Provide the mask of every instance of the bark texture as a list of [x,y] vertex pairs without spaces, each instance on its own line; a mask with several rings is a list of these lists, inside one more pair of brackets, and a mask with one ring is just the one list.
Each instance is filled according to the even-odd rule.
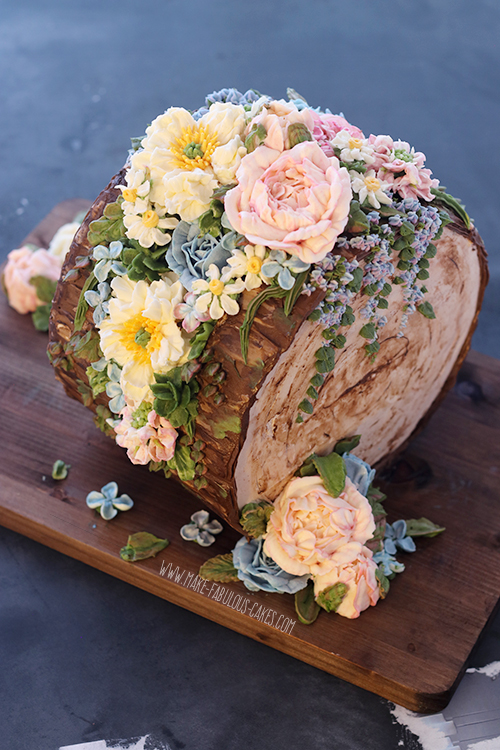
[[[402,338],[397,338],[402,311],[401,287],[394,287],[389,300],[388,323],[379,337],[381,349],[374,363],[366,356],[363,347],[366,342],[359,335],[362,319],[343,332],[347,338],[346,346],[338,353],[335,369],[327,377],[314,410],[301,425],[295,422],[298,406],[315,371],[315,352],[322,344],[322,326],[306,319],[324,295],[319,291],[309,297],[301,296],[289,317],[284,316],[282,300],[270,299],[260,307],[250,333],[248,363],[242,360],[239,331],[247,306],[257,292],[245,292],[240,299],[240,314],[220,320],[207,343],[214,358],[226,375],[220,387],[225,399],[217,405],[212,395],[202,395],[203,388],[213,382],[203,369],[197,377],[201,385],[196,435],[204,444],[207,487],[197,490],[191,482],[186,483],[209,507],[238,529],[239,507],[258,498],[274,499],[311,452],[328,453],[339,438],[354,434],[363,434],[357,454],[371,463],[379,463],[402,448],[424,424],[452,384],[470,345],[488,276],[485,249],[475,229],[469,231],[457,216],[437,243],[438,254],[431,262],[427,298],[435,308],[436,320],[428,320],[418,313],[411,316]],[[59,281],[50,322],[50,346],[66,346],[72,336],[75,310],[90,267],[82,268],[71,279]],[[63,268],[61,279],[92,250],[87,240],[88,227],[119,194],[115,186],[123,182],[123,169],[96,199],[74,241]],[[75,358],[73,369],[65,369],[63,359],[55,363],[56,374],[71,397],[84,401],[81,384],[86,382],[87,360]],[[92,314],[89,310],[82,332],[93,329]],[[366,297],[358,296],[353,307],[356,313],[366,303]],[[102,393],[90,406],[105,405],[108,398]]]

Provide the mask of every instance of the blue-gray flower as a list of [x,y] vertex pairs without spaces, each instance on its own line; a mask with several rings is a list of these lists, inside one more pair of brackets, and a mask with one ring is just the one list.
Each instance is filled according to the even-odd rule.
[[342,457],[345,463],[347,476],[353,483],[359,492],[366,497],[369,488],[374,478],[376,472],[371,466],[356,456],[350,453],[344,453]]
[[109,313],[109,298],[111,294],[111,286],[106,282],[100,282],[97,287],[97,291],[93,290],[89,290],[84,293],[84,298],[88,305],[94,308],[93,315],[93,320],[96,326],[100,325],[100,324]]
[[[120,382],[121,374],[121,369],[115,362],[109,362],[107,368],[107,373],[109,381],[106,385],[106,393],[110,399],[108,406],[111,411],[115,414],[119,414],[125,406],[125,399]],[[94,362],[93,368],[97,369]],[[103,360],[99,360],[100,363]]]
[[126,493],[118,497],[118,486],[116,482],[110,482],[101,488],[100,492],[96,491],[92,491],[87,495],[86,502],[89,508],[99,510],[102,518],[109,521],[117,515],[118,510],[125,511],[133,507],[133,501]]
[[402,573],[405,569],[404,564],[397,561],[395,557],[388,553],[385,549],[378,552],[373,555],[373,560],[382,571],[385,576],[392,579],[396,573]]
[[384,551],[391,555],[396,554],[397,547],[406,552],[414,552],[416,548],[414,540],[410,537],[406,535],[406,523],[403,519],[395,521],[392,525],[387,523],[385,528]]
[[295,576],[284,571],[269,557],[263,552],[263,539],[247,541],[243,536],[236,545],[233,551],[233,564],[238,570],[238,576],[250,591],[262,590],[268,592],[274,592],[294,594],[307,586],[309,575]]
[[200,279],[206,279],[206,273],[210,265],[214,263],[221,272],[234,247],[235,233],[229,233],[219,240],[209,234],[199,237],[198,222],[190,223],[181,220],[174,230],[172,236],[172,240],[166,254],[166,259],[170,269],[179,275],[181,284],[191,292],[193,282]]
[[117,260],[120,256],[123,249],[122,243],[118,241],[112,241],[108,247],[101,245],[97,245],[93,251],[93,259],[98,261],[94,268],[94,274],[99,282],[105,282],[108,276],[110,271],[117,275],[124,275],[128,272],[123,264]]
[[222,524],[217,520],[209,521],[209,512],[202,510],[191,515],[191,522],[183,526],[180,530],[181,537],[186,541],[196,541],[200,546],[207,547],[216,542],[214,534],[219,534],[223,529]]
[[296,273],[300,273],[309,269],[311,265],[304,262],[297,257],[293,256],[288,256],[283,250],[272,250],[269,255],[266,261],[262,266],[261,271],[266,277],[271,278],[278,276],[278,283],[281,288],[287,290],[291,289],[295,282],[295,278],[291,272]]

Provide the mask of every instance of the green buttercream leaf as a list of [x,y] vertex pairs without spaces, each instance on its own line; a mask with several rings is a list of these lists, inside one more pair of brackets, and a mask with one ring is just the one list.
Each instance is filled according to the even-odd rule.
[[316,598],[316,601],[319,606],[328,612],[336,612],[342,601],[347,593],[348,589],[347,584],[339,582],[322,591]]
[[210,425],[215,438],[219,440],[225,438],[228,431],[237,434],[241,432],[241,421],[239,416],[235,415],[230,415],[216,422],[210,422]]
[[422,516],[420,519],[411,519],[406,521],[406,535],[413,537],[428,537],[430,538],[436,536],[445,531],[445,527],[439,526]]
[[37,296],[40,301],[48,304],[52,303],[55,292],[57,286],[57,282],[40,275],[38,275],[30,278],[29,282],[31,286],[35,287]]
[[63,460],[59,459],[54,462],[52,469],[52,478],[58,481],[63,480],[67,478],[69,469],[71,468],[71,464],[66,464]]
[[302,123],[296,122],[289,125],[288,130],[289,147],[292,148],[296,145],[300,143],[309,141],[313,141],[313,137],[311,133],[307,127]]
[[256,539],[262,536],[266,531],[270,516],[274,508],[272,504],[266,501],[262,501],[258,503],[251,503],[247,504],[242,508],[240,516],[240,524],[247,534]]
[[128,537],[127,545],[120,550],[120,556],[124,561],[132,562],[149,558],[155,556],[169,545],[169,540],[159,538],[148,532],[137,532]]
[[381,490],[371,485],[370,485],[366,496],[371,506],[374,517],[381,515],[387,515],[387,514],[382,504],[386,499],[387,497]]
[[284,312],[286,316],[289,316],[302,291],[304,285],[307,279],[309,274],[309,270],[306,270],[298,275],[295,280],[294,286],[289,290],[285,298],[284,305]]
[[333,370],[335,365],[335,353],[334,348],[328,346],[324,346],[317,350],[315,354],[316,362],[316,369],[318,373],[324,374]]
[[269,286],[255,297],[249,304],[242,324],[240,328],[240,338],[241,350],[244,362],[247,364],[247,360],[250,330],[258,310],[262,303],[271,298],[284,298],[289,292],[278,286]]
[[350,206],[350,210],[348,222],[346,228],[347,231],[355,234],[364,232],[370,229],[370,223],[364,211],[362,210],[358,201],[352,200]]
[[375,575],[379,585],[380,598],[384,599],[389,591],[390,587],[390,582],[383,572],[380,567],[377,567],[375,571]]
[[107,204],[104,210],[103,217],[90,223],[87,238],[91,246],[96,246],[100,244],[108,244],[113,241],[119,240],[125,237],[126,229],[123,223],[123,212],[121,206],[123,199],[120,197],[116,202]]
[[363,269],[360,267],[358,267],[352,272],[353,280],[347,284],[347,288],[351,291],[356,293],[360,291],[362,285],[363,279]]
[[89,381],[89,384],[92,389],[93,397],[95,398],[101,393],[105,391],[107,383],[109,382],[109,378],[107,374],[107,368],[101,372],[97,371],[90,365],[90,366],[86,368],[86,375]]
[[234,566],[232,552],[224,554],[219,555],[208,560],[200,567],[198,574],[200,578],[221,583],[227,583],[239,581],[237,569]]
[[321,456],[313,455],[312,460],[322,480],[327,491],[333,498],[337,498],[345,488],[346,472],[345,464],[341,456],[337,452],[333,452],[327,456]]
[[248,136],[246,137],[245,142],[245,147],[248,153],[252,152],[259,146],[264,142],[267,136],[267,131],[265,127],[261,124],[257,125],[254,125]]
[[435,188],[431,188],[431,192],[436,198],[454,211],[464,222],[468,230],[471,228],[471,220],[465,209],[464,205],[457,199],[443,191]]
[[32,314],[32,319],[35,329],[44,332],[48,331],[49,325],[49,321],[51,308],[51,304],[45,304],[37,307],[35,311]]
[[417,310],[425,317],[429,319],[435,319],[436,316],[431,303],[426,301],[417,306]]
[[215,323],[204,322],[196,329],[196,333],[190,340],[191,348],[188,356],[188,360],[197,359],[202,353],[206,346],[209,337],[213,330]]
[[76,309],[74,321],[74,331],[76,332],[80,330],[83,325],[89,306],[84,297],[85,292],[96,288],[98,284],[98,281],[92,271],[87,278],[81,291],[79,301]]
[[295,595],[295,609],[299,620],[302,624],[309,625],[313,624],[317,618],[320,611],[320,608],[315,599],[314,594],[314,585],[310,581],[307,586],[299,591]]
[[94,416],[94,422],[97,427],[105,434],[109,436],[114,436],[115,432],[113,428],[107,421],[109,419],[113,417],[113,416],[109,408],[103,405],[96,405],[96,413]]
[[78,393],[81,395],[83,406],[90,407],[93,403],[93,397],[92,390],[89,385],[80,379],[76,379]]
[[372,339],[376,338],[376,331],[375,327],[373,323],[367,323],[360,329],[359,335],[366,339]]
[[178,444],[175,449],[174,457],[167,462],[168,467],[176,472],[181,481],[192,481],[195,477],[195,463],[191,456],[191,451],[189,446],[182,446]]
[[82,336],[78,333],[73,335],[70,340],[70,344],[72,345],[74,354],[79,358],[94,362],[98,360],[102,357],[102,352],[100,348],[100,341],[99,334],[93,329],[92,329]]
[[349,438],[344,438],[337,442],[334,448],[334,452],[341,455],[352,452],[359,444],[361,439],[361,435],[355,435]]

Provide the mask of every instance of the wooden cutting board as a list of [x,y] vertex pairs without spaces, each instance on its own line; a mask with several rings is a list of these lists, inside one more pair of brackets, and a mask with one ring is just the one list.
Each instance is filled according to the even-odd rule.
[[[388,520],[425,516],[448,529],[439,538],[417,541],[418,552],[401,556],[407,570],[393,581],[388,598],[353,621],[322,612],[312,627],[297,622],[292,596],[250,592],[241,584],[204,584],[195,574],[206,558],[232,550],[239,535],[228,526],[208,550],[181,539],[179,530],[202,505],[175,482],[132,465],[124,452],[94,426],[91,412],[66,397],[45,356],[47,336],[34,330],[29,316],[18,316],[1,296],[0,309],[0,409],[3,439],[0,444],[0,524],[185,608],[420,713],[439,711],[447,704],[465,668],[468,656],[500,601],[500,362],[471,351],[459,376],[459,382],[425,429],[379,484],[388,496]],[[86,494],[113,480],[136,501],[134,508],[108,523],[85,505]],[[170,545],[155,558],[129,564],[118,556],[130,533],[148,531],[170,540]],[[67,201],[57,206],[26,240],[46,247],[57,228],[90,204],[85,201]],[[68,478],[61,483],[51,479],[51,466],[59,458],[72,465]]]

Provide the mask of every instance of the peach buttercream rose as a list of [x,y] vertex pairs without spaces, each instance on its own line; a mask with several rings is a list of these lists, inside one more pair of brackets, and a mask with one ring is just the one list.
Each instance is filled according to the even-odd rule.
[[338,558],[340,564],[334,566],[329,573],[315,577],[314,584],[315,597],[319,595],[324,590],[338,583],[343,583],[347,585],[347,591],[336,612],[341,615],[350,619],[358,618],[360,612],[377,603],[380,595],[378,582],[375,573],[377,566],[372,557],[372,552],[366,547],[358,543],[350,543],[343,548]]
[[261,125],[265,128],[266,134],[263,144],[270,148],[280,151],[290,147],[288,136],[288,129],[291,124],[299,124],[304,126],[312,133],[314,126],[314,121],[312,113],[310,109],[306,108],[301,111],[292,103],[281,100],[277,100],[265,105],[260,113],[251,120],[245,131],[246,136],[255,128]]
[[25,246],[9,252],[3,275],[3,280],[9,303],[18,313],[23,314],[34,312],[37,307],[45,303],[38,298],[35,287],[30,284],[30,279],[36,276],[42,276],[56,282],[59,278],[61,265],[60,260],[49,253],[44,248],[33,251]]
[[344,490],[334,499],[327,491],[320,476],[308,476],[292,480],[277,500],[269,521],[265,535],[264,550],[283,570],[294,575],[324,576],[348,559],[355,559],[349,551],[350,542],[362,545],[374,535],[375,525],[370,504],[347,477]]
[[227,193],[225,199],[225,209],[232,227],[246,237],[251,243],[285,251],[298,257],[306,263],[314,263],[322,260],[333,247],[337,238],[347,223],[352,193],[348,171],[340,166],[336,157],[327,157],[316,142],[306,141],[282,152],[262,146],[244,157],[236,175],[239,184]]

